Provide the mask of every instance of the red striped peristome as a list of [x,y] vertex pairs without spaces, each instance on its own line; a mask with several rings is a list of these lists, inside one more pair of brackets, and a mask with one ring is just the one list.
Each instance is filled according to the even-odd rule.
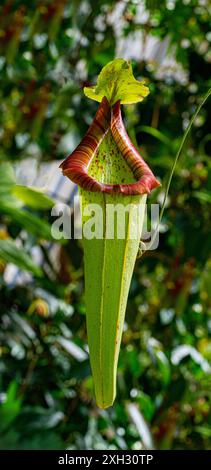
[[[71,154],[64,160],[60,166],[64,175],[83,188],[92,192],[101,192],[113,194],[120,193],[124,195],[135,195],[149,193],[153,189],[160,185],[150,169],[138,152],[130,140],[123,123],[121,115],[120,101],[116,102],[112,109],[104,96],[93,121],[87,132],[81,142]],[[88,167],[99,146],[109,129],[110,129],[114,139],[123,157],[132,171],[137,182],[129,184],[105,184],[98,181],[88,175]]]

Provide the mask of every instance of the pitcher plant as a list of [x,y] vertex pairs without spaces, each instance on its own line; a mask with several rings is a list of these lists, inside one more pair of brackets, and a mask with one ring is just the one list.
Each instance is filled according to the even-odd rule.
[[91,366],[97,404],[100,408],[106,408],[112,405],[116,394],[116,380],[118,359],[129,289],[141,238],[147,195],[160,185],[148,166],[132,143],[126,131],[121,115],[121,105],[136,103],[143,100],[149,93],[148,87],[134,78],[130,63],[122,59],[115,59],[104,67],[99,75],[96,86],[84,88],[84,92],[87,97],[100,102],[96,115],[85,136],[75,150],[64,161],[61,166],[64,175],[77,184],[80,192],[85,270],[85,295],[87,330]]

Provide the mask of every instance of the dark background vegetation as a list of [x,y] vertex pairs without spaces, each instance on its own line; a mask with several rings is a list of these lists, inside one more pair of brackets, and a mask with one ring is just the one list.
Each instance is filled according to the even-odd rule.
[[[106,411],[97,409],[93,395],[93,387],[88,358],[81,361],[68,352],[68,341],[85,350],[87,345],[83,288],[83,259],[81,245],[75,242],[57,243],[59,256],[56,266],[52,266],[45,244],[50,238],[50,203],[39,200],[32,193],[21,207],[14,192],[10,162],[13,166],[33,153],[40,162],[62,159],[80,141],[98,106],[83,95],[83,86],[95,83],[100,69],[117,55],[117,32],[126,40],[142,33],[141,50],[149,35],[169,44],[164,55],[174,58],[176,66],[168,65],[164,72],[155,54],[151,59],[143,55],[132,61],[135,77],[145,77],[152,92],[142,104],[124,108],[124,118],[131,138],[139,144],[141,153],[162,181],[162,191],[154,192],[150,201],[160,200],[167,183],[170,169],[183,133],[201,98],[211,85],[211,15],[209,2],[205,0],[132,1],[86,0],[26,1],[8,0],[0,3],[0,72],[1,76],[0,117],[0,206],[0,269],[1,273],[0,346],[0,449],[138,449],[152,445],[159,449],[211,449],[211,378],[210,371],[211,349],[211,240],[210,232],[211,174],[211,136],[210,132],[211,108],[208,100],[196,121],[176,171],[163,221],[159,248],[137,261],[129,298],[118,371],[118,393],[114,406]],[[32,281],[21,286],[6,283],[5,275],[8,261],[33,273]],[[39,245],[45,255],[45,264],[39,269],[31,259],[31,248]],[[137,19],[137,10],[141,4],[145,9],[144,20]],[[137,424],[143,416],[148,429]],[[21,245],[15,250],[15,239],[21,239]],[[119,11],[112,23],[111,18],[118,7]],[[67,135],[67,150],[62,144]],[[66,350],[60,338],[66,339]],[[133,40],[130,53],[133,59]]]

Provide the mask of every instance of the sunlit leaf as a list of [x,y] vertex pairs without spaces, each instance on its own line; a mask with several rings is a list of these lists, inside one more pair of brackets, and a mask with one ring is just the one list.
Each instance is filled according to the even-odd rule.
[[96,86],[88,87],[84,87],[84,92],[87,97],[96,101],[101,102],[103,97],[106,97],[111,105],[115,104],[119,99],[122,104],[130,104],[142,101],[149,93],[148,87],[144,85],[144,81],[140,82],[134,78],[131,63],[123,59],[115,59],[106,65],[99,74]]

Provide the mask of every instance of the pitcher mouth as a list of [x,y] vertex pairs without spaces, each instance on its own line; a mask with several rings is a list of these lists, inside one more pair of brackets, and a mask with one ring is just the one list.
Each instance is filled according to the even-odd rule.
[[[111,108],[106,97],[104,97],[101,102],[94,119],[83,139],[73,152],[64,160],[60,166],[64,175],[82,188],[92,192],[99,192],[113,194],[120,193],[124,195],[135,195],[148,194],[155,188],[160,186],[160,182],[155,177],[151,170],[132,143],[127,133],[122,119],[121,112],[120,101],[117,101]],[[110,130],[118,148],[128,166],[132,172],[136,181],[129,184],[107,184],[99,182],[88,174],[88,168],[100,145],[109,130]]]

